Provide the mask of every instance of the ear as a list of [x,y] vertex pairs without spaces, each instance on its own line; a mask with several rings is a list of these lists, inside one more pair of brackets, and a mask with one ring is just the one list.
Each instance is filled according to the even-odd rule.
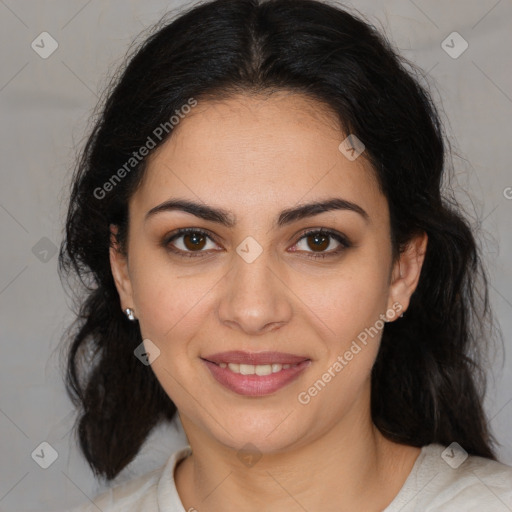
[[[406,249],[400,255],[399,260],[395,262],[392,273],[388,298],[388,309],[394,310],[393,305],[399,304],[401,308],[396,308],[397,314],[395,320],[406,311],[409,305],[411,296],[415,290],[419,281],[420,275],[426,252],[428,236],[424,231],[422,234],[416,235],[408,244]],[[388,320],[393,322],[393,319]]]
[[120,299],[120,305],[123,311],[127,308],[133,308],[134,303],[131,283],[129,275],[128,263],[127,256],[120,250],[120,246],[117,238],[118,230],[118,226],[111,224],[110,227],[110,246],[109,250],[111,270]]

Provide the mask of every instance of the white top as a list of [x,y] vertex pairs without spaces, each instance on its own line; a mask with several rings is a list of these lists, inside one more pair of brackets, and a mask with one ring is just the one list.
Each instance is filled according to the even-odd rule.
[[[464,461],[457,459],[463,452],[451,451],[438,444],[431,444],[423,447],[410,473],[401,489],[392,502],[383,512],[512,512],[512,467],[488,459],[470,455]],[[116,486],[99,494],[94,500],[95,504],[89,503],[74,509],[70,512],[95,512],[99,509],[103,512],[187,512],[181,502],[174,482],[174,469],[181,460],[192,452],[188,445],[172,453],[165,465],[133,480]]]

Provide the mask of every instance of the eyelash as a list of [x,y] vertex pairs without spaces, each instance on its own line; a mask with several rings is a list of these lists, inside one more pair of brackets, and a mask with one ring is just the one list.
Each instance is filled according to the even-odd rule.
[[[333,257],[338,255],[346,249],[352,247],[352,244],[343,236],[337,232],[321,228],[319,229],[308,230],[302,233],[294,245],[298,243],[303,239],[315,234],[319,234],[331,237],[342,245],[337,249],[326,252],[314,253],[306,252],[307,256],[312,259],[323,259],[327,257]],[[162,242],[163,247],[180,256],[185,257],[202,257],[203,251],[184,251],[180,249],[173,248],[171,242],[183,235],[192,234],[199,234],[206,237],[215,242],[212,236],[205,230],[198,228],[181,228],[164,238]]]

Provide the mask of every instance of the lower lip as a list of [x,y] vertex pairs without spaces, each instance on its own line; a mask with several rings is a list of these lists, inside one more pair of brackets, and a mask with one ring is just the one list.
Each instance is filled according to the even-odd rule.
[[223,368],[216,364],[206,360],[202,359],[210,371],[213,377],[221,384],[232,391],[238,394],[248,396],[264,396],[275,392],[282,388],[294,380],[312,363],[309,359],[289,368],[265,376],[251,375],[244,375],[233,372],[227,368]]

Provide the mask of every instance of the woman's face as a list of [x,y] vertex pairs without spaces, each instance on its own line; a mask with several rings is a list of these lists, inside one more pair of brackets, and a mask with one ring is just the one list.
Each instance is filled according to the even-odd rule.
[[[221,102],[200,103],[180,123],[170,139],[151,155],[143,181],[129,202],[128,259],[111,249],[111,261],[123,308],[133,307],[147,348],[158,347],[160,353],[151,366],[165,391],[176,405],[187,434],[199,432],[237,450],[249,442],[265,453],[308,443],[343,424],[354,428],[369,418],[370,374],[378,349],[385,315],[393,322],[405,309],[416,282],[415,265],[401,264],[407,279],[398,279],[398,265],[392,267],[388,206],[364,158],[338,148],[346,136],[341,133],[331,113],[300,95],[279,93],[268,98],[240,96]],[[243,350],[242,363],[267,363],[241,367],[243,373],[257,371],[254,375],[239,374],[240,368],[219,363],[241,363],[234,355],[220,355],[217,364],[207,362],[214,354]],[[155,208],[167,202],[180,200],[197,205],[196,215],[178,208]],[[303,209],[305,205],[338,200],[336,209]],[[250,357],[265,352],[285,353],[258,360]],[[221,211],[223,215],[199,216],[199,212]],[[285,363],[304,361],[297,366],[279,368]],[[175,234],[180,228],[190,228],[191,234]]]

